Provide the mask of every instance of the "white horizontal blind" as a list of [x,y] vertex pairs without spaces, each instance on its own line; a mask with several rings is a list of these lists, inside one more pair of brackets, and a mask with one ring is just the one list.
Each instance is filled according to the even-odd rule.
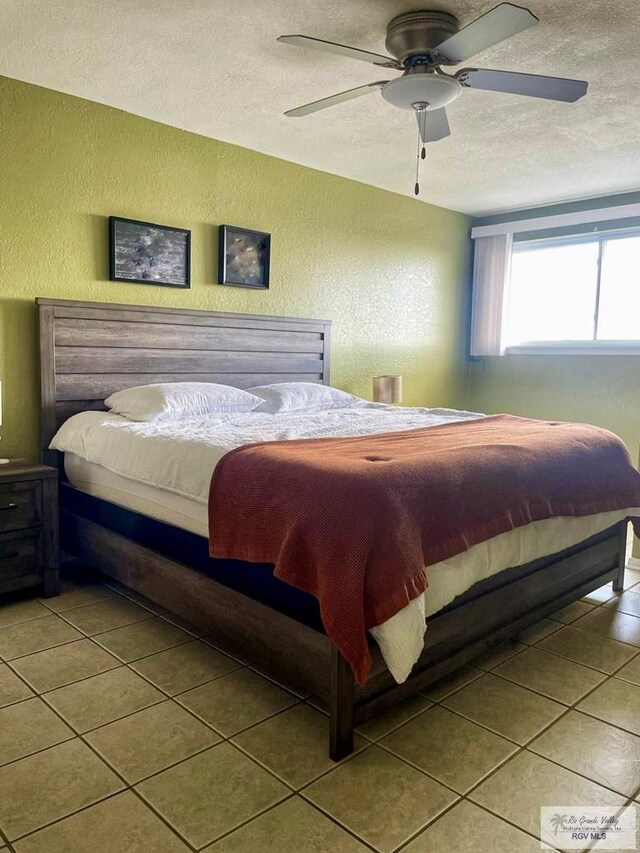
[[505,350],[504,324],[506,313],[510,278],[513,234],[507,233],[491,236],[477,237],[475,243],[472,307],[471,338],[471,356],[492,356],[503,355]]

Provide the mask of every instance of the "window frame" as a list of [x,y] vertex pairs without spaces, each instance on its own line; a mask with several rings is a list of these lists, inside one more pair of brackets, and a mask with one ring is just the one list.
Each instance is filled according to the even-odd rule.
[[594,309],[593,338],[582,340],[552,341],[540,340],[528,341],[506,346],[504,350],[504,355],[529,355],[533,354],[560,355],[640,355],[640,336],[636,339],[597,339],[599,316],[602,269],[605,242],[622,239],[640,237],[640,227],[611,231],[601,230],[584,234],[570,235],[562,235],[540,239],[514,240],[512,248],[512,256],[519,251],[526,251],[520,247],[541,248],[588,243],[598,243],[596,293]]

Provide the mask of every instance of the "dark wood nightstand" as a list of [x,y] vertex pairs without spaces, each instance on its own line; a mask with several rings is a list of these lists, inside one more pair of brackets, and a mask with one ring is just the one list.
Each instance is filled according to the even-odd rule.
[[0,464],[0,595],[39,586],[46,597],[59,594],[58,518],[57,472],[55,468],[20,460]]

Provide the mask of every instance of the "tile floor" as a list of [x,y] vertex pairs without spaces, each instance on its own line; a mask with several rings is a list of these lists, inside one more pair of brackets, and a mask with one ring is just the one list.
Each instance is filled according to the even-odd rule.
[[420,853],[531,853],[541,849],[537,838],[540,804],[586,803],[618,806],[640,800],[640,572],[627,571],[627,591],[616,596],[608,586],[559,611],[522,634],[518,641],[496,648],[393,711],[360,727],[354,755],[337,766],[327,758],[327,720],[309,697],[298,695],[213,645],[198,630],[117,585],[66,580],[59,598],[21,601],[0,606],[0,852],[7,853],[175,853],[204,850],[208,853],[362,853],[366,851]]

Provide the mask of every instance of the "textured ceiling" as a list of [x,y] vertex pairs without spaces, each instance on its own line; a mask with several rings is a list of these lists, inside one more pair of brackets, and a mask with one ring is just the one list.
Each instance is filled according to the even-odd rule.
[[[490,0],[264,0],[3,0],[0,4],[0,74],[105,103],[155,120],[397,192],[412,194],[415,150],[414,116],[389,105],[376,93],[306,118],[286,119],[283,110],[395,73],[343,58],[275,43],[280,33],[302,33],[382,52],[387,21],[404,11],[431,8],[452,12],[465,24],[496,4]],[[472,60],[474,66],[574,77],[590,81],[590,92],[580,103],[565,104],[469,90],[448,108],[452,136],[431,146],[422,176],[423,199],[442,206],[476,214],[640,188],[640,0],[532,0],[527,4],[542,23]]]

